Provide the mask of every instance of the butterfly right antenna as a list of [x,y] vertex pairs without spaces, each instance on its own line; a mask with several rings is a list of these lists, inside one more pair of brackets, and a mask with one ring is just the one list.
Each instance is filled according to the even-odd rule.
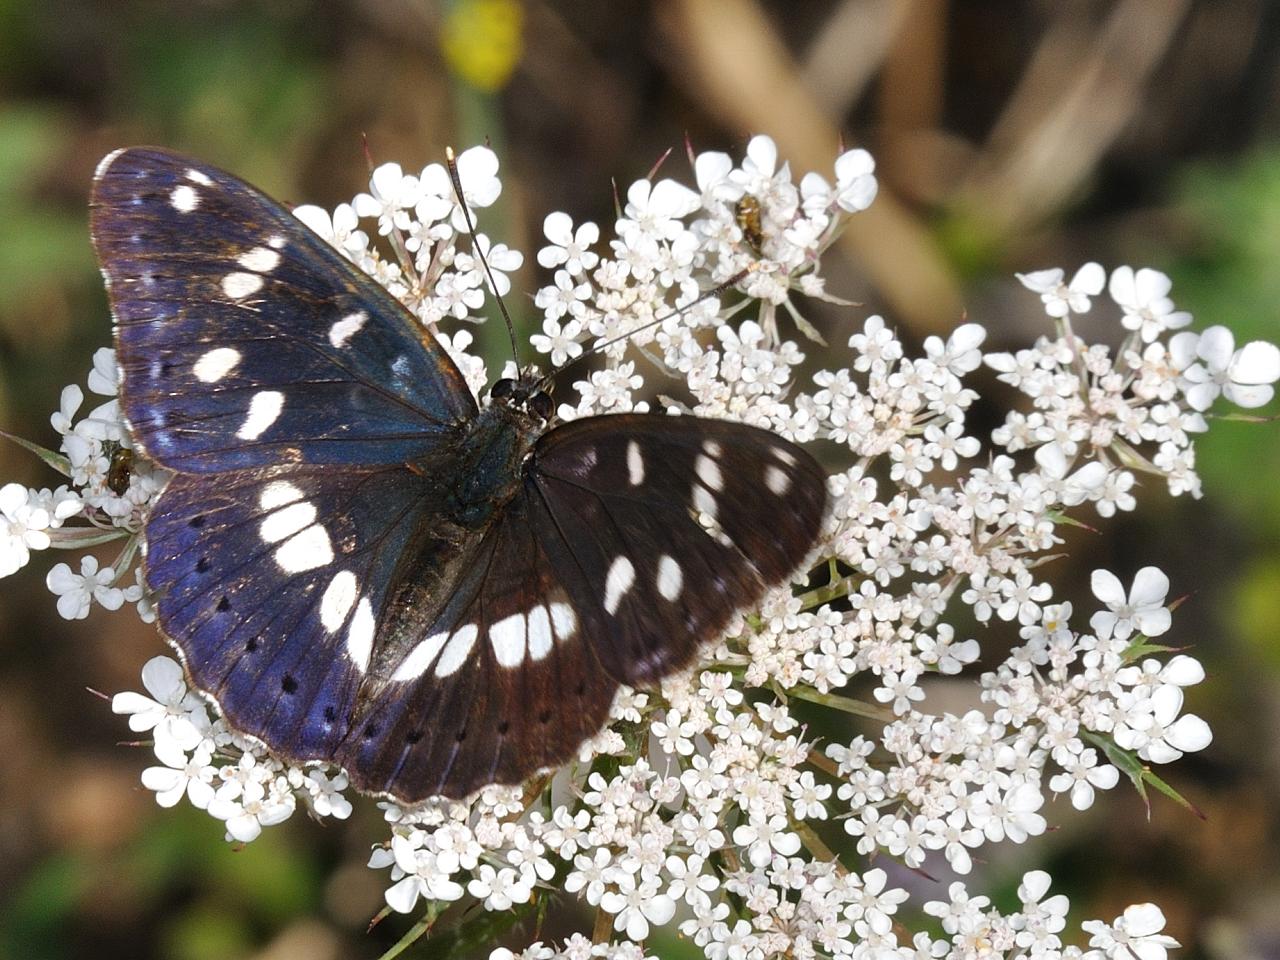
[[758,263],[752,263],[729,278],[712,288],[702,293],[693,301],[622,333],[594,345],[575,357],[545,374],[539,380],[537,386],[541,390],[555,377],[580,362],[605,350],[610,346],[664,322],[668,319],[682,314],[697,305],[719,295],[733,287],[761,267]]

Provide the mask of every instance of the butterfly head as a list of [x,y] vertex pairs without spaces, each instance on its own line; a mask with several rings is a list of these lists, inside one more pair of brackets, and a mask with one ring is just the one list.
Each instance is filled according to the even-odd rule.
[[490,389],[490,398],[492,403],[501,403],[508,407],[522,412],[544,423],[549,423],[554,414],[554,403],[549,393],[541,388],[541,381],[521,379],[503,378],[496,381]]

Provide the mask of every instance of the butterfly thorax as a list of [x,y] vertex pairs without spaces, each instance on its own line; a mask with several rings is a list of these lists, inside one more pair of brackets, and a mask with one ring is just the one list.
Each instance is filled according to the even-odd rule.
[[523,466],[535,442],[547,429],[543,420],[507,398],[492,400],[465,428],[456,444],[440,455],[413,465],[415,471],[437,482],[430,497],[438,512],[436,521],[422,526],[414,544],[405,551],[393,577],[394,602],[389,605],[388,622],[379,630],[380,644],[373,652],[368,677],[375,684],[392,673],[445,610],[451,586],[475,567],[487,532],[515,496],[523,482]]
[[[451,453],[442,512],[463,527],[472,529],[483,528],[517,491],[521,477],[521,468],[535,441],[546,430],[542,423],[515,406],[495,401],[481,410],[479,414],[467,427],[458,444]],[[431,475],[440,465],[437,458],[420,465],[424,474]]]

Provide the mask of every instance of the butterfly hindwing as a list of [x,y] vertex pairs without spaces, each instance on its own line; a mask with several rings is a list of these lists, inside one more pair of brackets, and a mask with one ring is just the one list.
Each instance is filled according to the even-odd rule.
[[[580,743],[603,725],[618,685],[650,683],[693,661],[701,644],[721,633],[735,612],[790,575],[811,550],[826,506],[825,475],[806,452],[766,431],[735,423],[640,415],[592,418],[558,427],[541,438],[526,468],[522,486],[466,563],[439,618],[421,631],[422,638],[392,672],[400,679],[381,688],[338,756],[359,788],[411,800],[438,793],[459,797],[489,783],[517,783],[539,768],[554,767],[572,759]],[[702,458],[713,459],[719,478]]]
[[528,513],[537,506],[524,491],[508,504],[501,517],[480,537],[437,616],[373,685],[366,711],[337,757],[360,789],[413,800],[439,793],[458,798],[490,783],[518,783],[538,768],[558,766],[571,758],[581,742],[603,725],[618,683],[598,663],[568,589],[558,578]]
[[247,470],[224,476],[179,475],[172,480],[148,520],[146,570],[161,628],[181,652],[189,674],[200,689],[213,696],[234,728],[258,737],[282,755],[301,760],[330,758],[346,736],[373,650],[377,623],[383,618],[395,568],[429,507],[421,477],[401,467],[372,470]]
[[403,463],[433,452],[475,413],[475,403],[456,365],[393,297],[277,203],[223,171],[159,149],[133,148],[107,156],[95,176],[92,203],[92,234],[113,307],[125,413],[145,452],[165,466],[185,472],[208,472],[291,463],[361,465]]
[[[764,431],[728,422],[630,415],[586,419],[552,430],[537,444],[517,493],[491,525],[464,534],[438,507],[437,487],[408,469],[243,471],[223,477],[179,476],[170,484],[148,525],[147,573],[164,631],[177,645],[197,686],[214,696],[231,723],[291,760],[331,759],[345,766],[356,788],[411,801],[435,794],[461,797],[489,783],[518,783],[535,770],[564,764],[603,725],[618,685],[650,683],[691,661],[701,645],[802,562],[815,537],[825,503],[825,479],[808,454]],[[786,486],[763,476],[765,464],[777,464],[789,480]],[[428,621],[415,612],[436,610]]]

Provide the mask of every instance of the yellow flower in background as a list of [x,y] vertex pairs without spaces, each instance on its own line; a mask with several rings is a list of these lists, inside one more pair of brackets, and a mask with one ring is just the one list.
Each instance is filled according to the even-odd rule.
[[522,54],[523,8],[518,0],[459,0],[449,10],[443,27],[441,46],[451,70],[473,86],[486,91],[496,91],[505,85]]

